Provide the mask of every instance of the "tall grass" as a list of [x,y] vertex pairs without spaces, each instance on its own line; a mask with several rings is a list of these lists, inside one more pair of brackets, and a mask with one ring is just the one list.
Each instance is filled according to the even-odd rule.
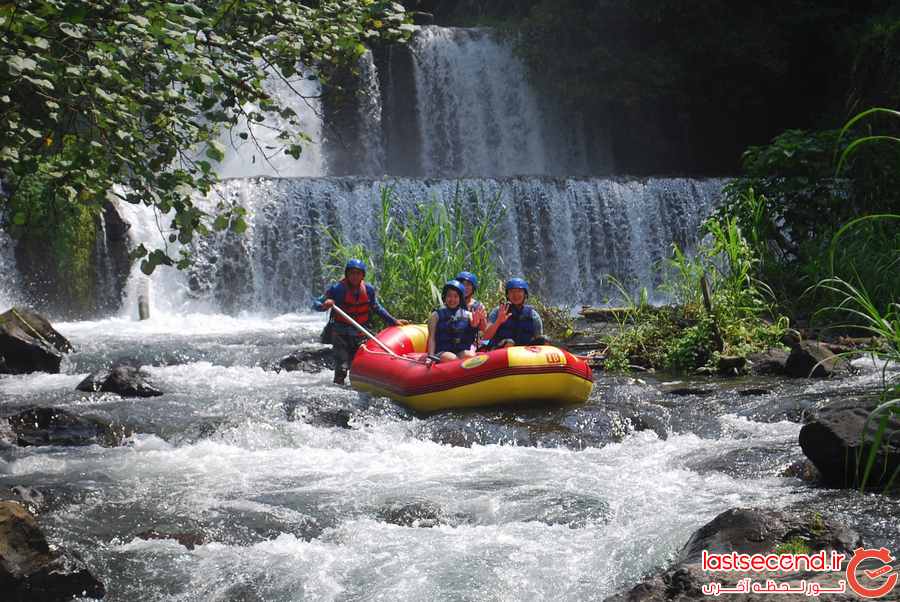
[[441,305],[440,292],[443,283],[465,269],[478,275],[480,287],[475,296],[489,308],[498,303],[501,297],[497,247],[497,226],[503,216],[499,193],[486,200],[472,199],[458,188],[453,198],[443,202],[436,199],[418,204],[403,214],[397,209],[392,188],[384,187],[381,191],[381,200],[377,226],[378,249],[374,252],[357,244],[349,244],[341,235],[328,231],[332,242],[331,264],[333,276],[338,278],[348,257],[362,257],[370,267],[366,277],[378,287],[380,297],[395,316],[415,321],[425,321],[432,310]]
[[[900,215],[889,213],[860,216],[843,225],[833,236],[829,250],[829,267],[832,275],[817,286],[831,292],[840,300],[828,309],[847,317],[853,325],[869,332],[881,342],[870,346],[868,353],[885,361],[882,377],[881,403],[869,414],[861,434],[860,455],[856,460],[856,475],[860,491],[864,491],[873,474],[879,451],[887,451],[888,442],[884,438],[891,416],[900,416],[900,379],[888,380],[887,375],[887,363],[900,363],[900,278],[896,277],[900,263],[900,230],[895,226]],[[888,135],[869,134],[857,137],[841,151],[837,144],[835,149],[836,174],[840,174],[850,158],[861,146],[879,142],[888,142],[894,150],[899,148],[900,138]],[[862,112],[850,119],[839,132],[839,141],[858,124],[872,116],[886,116],[891,119],[900,119],[900,111],[877,107]],[[897,482],[900,471],[899,467],[890,475],[883,473],[879,476],[885,490],[890,490]],[[837,259],[839,252],[843,260],[841,267],[846,269],[848,254],[852,259],[849,263],[853,279],[839,276]],[[872,424],[876,422],[875,433],[867,452],[866,438]],[[875,286],[874,295],[867,286],[867,282]]]
[[[662,267],[666,280],[662,288],[670,294],[678,305],[667,308],[656,308],[646,303],[646,295],[632,296],[620,282],[610,277],[611,282],[626,301],[628,310],[620,324],[619,333],[608,340],[607,369],[622,370],[633,364],[673,370],[684,370],[702,367],[717,368],[720,357],[747,354],[776,344],[787,327],[787,319],[777,315],[773,307],[771,290],[753,276],[758,259],[735,218],[720,217],[707,221],[703,228],[709,235],[691,257],[674,244],[673,255]],[[702,282],[708,285],[709,307],[704,298]]]
[[[856,285],[841,278],[836,277],[822,280],[818,285],[842,298],[839,304],[828,309],[852,318],[852,324],[869,332],[879,341],[871,345],[867,352],[873,357],[883,359],[881,402],[869,415],[862,431],[859,450],[870,450],[856,458],[856,480],[862,492],[870,481],[879,450],[887,442],[884,438],[891,415],[900,416],[900,380],[896,377],[889,379],[887,369],[889,363],[900,364],[900,303],[892,302],[883,310],[878,307],[867,290],[862,285]],[[885,483],[885,489],[890,489],[896,483],[900,470],[900,466],[891,475],[881,474],[878,481]],[[866,440],[874,422],[875,433],[870,443]],[[900,442],[892,442],[897,446]]]

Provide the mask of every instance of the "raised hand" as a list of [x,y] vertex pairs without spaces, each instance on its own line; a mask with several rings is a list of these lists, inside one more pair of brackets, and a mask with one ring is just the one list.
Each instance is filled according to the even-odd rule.
[[486,313],[483,307],[479,306],[474,312],[471,312],[470,323],[473,327],[483,328],[486,324]]

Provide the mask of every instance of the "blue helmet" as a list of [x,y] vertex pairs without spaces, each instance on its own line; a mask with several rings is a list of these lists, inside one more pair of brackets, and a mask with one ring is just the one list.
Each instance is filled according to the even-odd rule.
[[509,290],[514,288],[523,289],[527,297],[529,290],[527,281],[521,278],[515,277],[508,280],[505,285],[505,293],[508,295]]
[[462,283],[454,279],[455,280],[450,280],[445,283],[442,289],[441,298],[445,301],[447,291],[451,289],[459,293],[460,303],[465,299],[465,289]]
[[359,269],[365,274],[367,270],[366,265],[362,260],[356,258],[352,258],[347,261],[345,267],[344,274],[351,269]]
[[473,286],[473,290],[477,290],[478,280],[475,274],[468,271],[461,271],[454,279],[460,282],[468,281]]

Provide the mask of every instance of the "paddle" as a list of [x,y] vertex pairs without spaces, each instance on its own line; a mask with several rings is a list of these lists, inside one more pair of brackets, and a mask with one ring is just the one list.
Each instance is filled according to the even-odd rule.
[[374,335],[356,321],[335,304],[330,308],[335,311],[345,319],[359,331],[379,346],[386,352],[393,357],[399,359],[409,359],[407,358],[403,358],[388,347]]

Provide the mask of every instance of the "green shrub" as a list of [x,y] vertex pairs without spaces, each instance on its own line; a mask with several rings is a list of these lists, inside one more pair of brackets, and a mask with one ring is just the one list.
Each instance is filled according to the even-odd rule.
[[[675,245],[672,257],[662,266],[666,279],[663,290],[668,291],[678,306],[660,308],[649,306],[645,296],[636,298],[628,294],[620,282],[610,279],[626,300],[628,312],[617,333],[609,338],[605,366],[607,370],[620,371],[632,365],[682,371],[705,366],[715,368],[721,356],[745,355],[777,344],[788,324],[787,319],[778,315],[772,304],[772,293],[768,286],[752,276],[758,260],[734,217],[721,218],[708,220],[704,227],[709,236],[693,257],[689,257]],[[706,281],[709,298],[709,308],[704,298],[703,287]]]

